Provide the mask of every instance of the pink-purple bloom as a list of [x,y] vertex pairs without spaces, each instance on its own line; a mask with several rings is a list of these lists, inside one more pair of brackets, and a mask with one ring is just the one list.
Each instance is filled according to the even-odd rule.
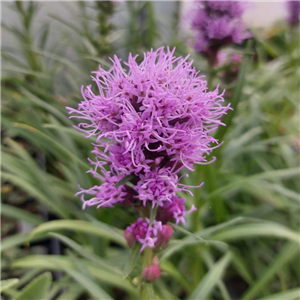
[[286,2],[288,13],[288,23],[292,26],[297,26],[300,22],[300,1],[288,1]]
[[245,39],[251,36],[242,20],[242,15],[245,9],[245,4],[241,1],[196,1],[195,7],[191,13],[192,21],[192,28],[195,33],[195,42],[194,47],[197,52],[200,52],[208,56],[216,53],[222,46],[234,43],[240,44]]
[[[99,67],[98,71],[92,72],[92,79],[98,88],[92,91],[92,86],[82,87],[83,101],[78,105],[78,109],[68,108],[70,114],[81,121],[75,128],[83,132],[87,138],[95,135],[97,142],[94,149],[95,161],[89,160],[94,167],[90,172],[103,183],[86,190],[81,188],[77,194],[81,194],[82,206],[112,207],[117,204],[141,207],[148,212],[158,206],[157,217],[150,226],[148,219],[140,219],[125,231],[130,245],[135,240],[143,245],[142,250],[146,247],[154,247],[163,222],[173,221],[185,223],[184,216],[196,209],[193,205],[190,210],[186,210],[184,200],[177,197],[175,192],[184,191],[191,193],[180,181],[184,175],[178,176],[183,167],[193,171],[193,164],[207,164],[213,161],[208,161],[206,157],[221,143],[209,134],[223,124],[220,119],[230,108],[230,104],[223,106],[223,92],[219,93],[218,88],[208,92],[207,83],[188,59],[174,56],[174,50],[161,48],[145,53],[141,63],[137,63],[137,56],[129,55],[128,62],[122,62],[116,55],[112,60],[113,66],[107,71]],[[84,194],[91,195],[91,199],[85,199]]]
[[159,232],[162,230],[162,223],[159,221],[154,220],[152,224],[150,224],[150,220],[148,218],[142,219],[144,218],[139,218],[137,221],[130,226],[126,228],[124,235],[128,242],[129,246],[133,245],[132,241],[137,241],[141,243],[143,245],[140,251],[143,251],[145,247],[147,247],[154,248],[155,246],[156,240],[157,242]]

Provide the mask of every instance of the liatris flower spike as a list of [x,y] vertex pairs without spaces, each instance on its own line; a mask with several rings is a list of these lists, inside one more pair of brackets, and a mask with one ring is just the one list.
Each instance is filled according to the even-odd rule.
[[290,25],[291,26],[293,27],[299,25],[300,21],[300,1],[287,1],[286,4],[288,12],[288,18],[287,20]]
[[220,48],[226,45],[234,43],[240,44],[245,39],[251,37],[251,36],[241,18],[245,8],[245,4],[241,1],[196,1],[195,6],[190,13],[191,19],[192,21],[191,26],[195,33],[195,42],[194,47],[196,51],[208,57],[212,66],[216,63],[217,54]]
[[[188,60],[189,55],[185,58],[173,56],[175,49],[163,48],[145,53],[141,63],[137,64],[137,56],[129,55],[128,61],[121,64],[121,60],[116,56],[112,59],[113,65],[110,70],[106,71],[100,67],[98,71],[92,72],[92,79],[98,88],[93,92],[91,85],[82,89],[83,101],[78,105],[78,109],[68,108],[70,114],[81,121],[75,128],[83,132],[87,138],[95,135],[97,142],[94,149],[95,161],[89,160],[93,167],[90,172],[103,183],[88,189],[79,188],[83,206],[110,207],[120,205],[133,207],[141,218],[125,229],[125,237],[130,247],[135,243],[141,243],[141,252],[146,248],[157,250],[166,246],[173,233],[172,227],[164,224],[170,221],[185,224],[185,216],[195,210],[194,206],[186,210],[185,199],[177,197],[176,192],[183,191],[190,192],[187,185],[181,184],[181,178],[188,175],[178,175],[183,168],[193,170],[193,165],[212,163],[205,157],[222,144],[209,134],[223,124],[220,119],[230,109],[230,105],[222,106],[224,100],[217,87],[214,91],[208,91],[207,82],[199,74]],[[150,213],[152,209],[158,210],[154,220],[150,222]]]

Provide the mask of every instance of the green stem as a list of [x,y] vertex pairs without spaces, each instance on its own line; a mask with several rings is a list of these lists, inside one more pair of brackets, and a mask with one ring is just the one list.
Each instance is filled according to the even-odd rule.
[[[152,283],[149,283],[143,282],[141,287],[140,294],[140,300],[152,300],[154,299],[153,296],[149,295],[149,291],[152,290],[153,292]],[[143,254],[143,262],[142,267],[143,265],[143,269],[148,265],[152,264],[153,256],[153,249],[148,247],[146,247]]]
[[152,264],[153,254],[153,249],[148,247],[146,247],[144,251],[143,258],[143,268],[150,264]]

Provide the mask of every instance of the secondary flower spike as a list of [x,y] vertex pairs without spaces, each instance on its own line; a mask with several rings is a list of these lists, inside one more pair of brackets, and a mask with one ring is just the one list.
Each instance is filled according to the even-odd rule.
[[300,22],[300,1],[286,1],[286,5],[288,13],[288,18],[287,20],[290,25],[291,26],[293,27],[298,25]]
[[[177,198],[176,193],[180,191],[190,192],[189,187],[180,182],[183,176],[178,173],[184,168],[193,170],[193,164],[208,164],[215,160],[208,161],[206,157],[221,143],[209,134],[221,125],[225,125],[219,120],[230,109],[230,105],[223,106],[223,92],[219,93],[218,88],[209,92],[203,75],[199,75],[188,58],[176,57],[173,50],[161,48],[145,53],[139,64],[138,57],[130,54],[127,62],[122,62],[116,55],[112,60],[113,66],[107,71],[99,67],[98,71],[92,72],[96,89],[92,91],[92,86],[82,87],[83,100],[76,109],[68,108],[71,118],[77,118],[81,121],[75,128],[83,132],[87,138],[95,135],[97,142],[93,151],[95,161],[89,160],[93,167],[90,172],[103,183],[88,189],[81,188],[77,194],[81,194],[83,206],[112,207],[117,204],[134,207],[142,215],[149,218],[151,209],[158,208],[156,219],[150,224],[147,218],[143,221],[137,220],[138,234],[132,226],[124,233],[130,245],[137,241],[145,247],[155,247],[158,232],[164,222],[173,221],[185,223],[184,216],[196,209],[193,205],[189,210],[185,208],[185,200]],[[85,195],[90,195],[90,199],[85,199]],[[153,225],[156,229],[152,230]]]
[[207,56],[210,60],[210,64],[215,64],[218,50],[223,46],[234,43],[240,44],[245,39],[251,37],[251,34],[247,30],[246,26],[241,19],[245,9],[245,4],[241,1],[196,1],[194,9],[190,12],[192,21],[191,26],[195,33],[195,42],[194,46],[195,50]]

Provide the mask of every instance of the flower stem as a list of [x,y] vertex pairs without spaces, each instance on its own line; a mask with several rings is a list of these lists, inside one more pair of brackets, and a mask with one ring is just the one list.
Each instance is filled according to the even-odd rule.
[[[141,287],[140,294],[140,299],[143,300],[151,300],[155,299],[155,296],[153,290],[152,283],[143,282]],[[152,248],[146,247],[143,254],[143,262],[142,267],[143,265],[143,269],[148,265],[152,264],[153,255],[153,251]]]

